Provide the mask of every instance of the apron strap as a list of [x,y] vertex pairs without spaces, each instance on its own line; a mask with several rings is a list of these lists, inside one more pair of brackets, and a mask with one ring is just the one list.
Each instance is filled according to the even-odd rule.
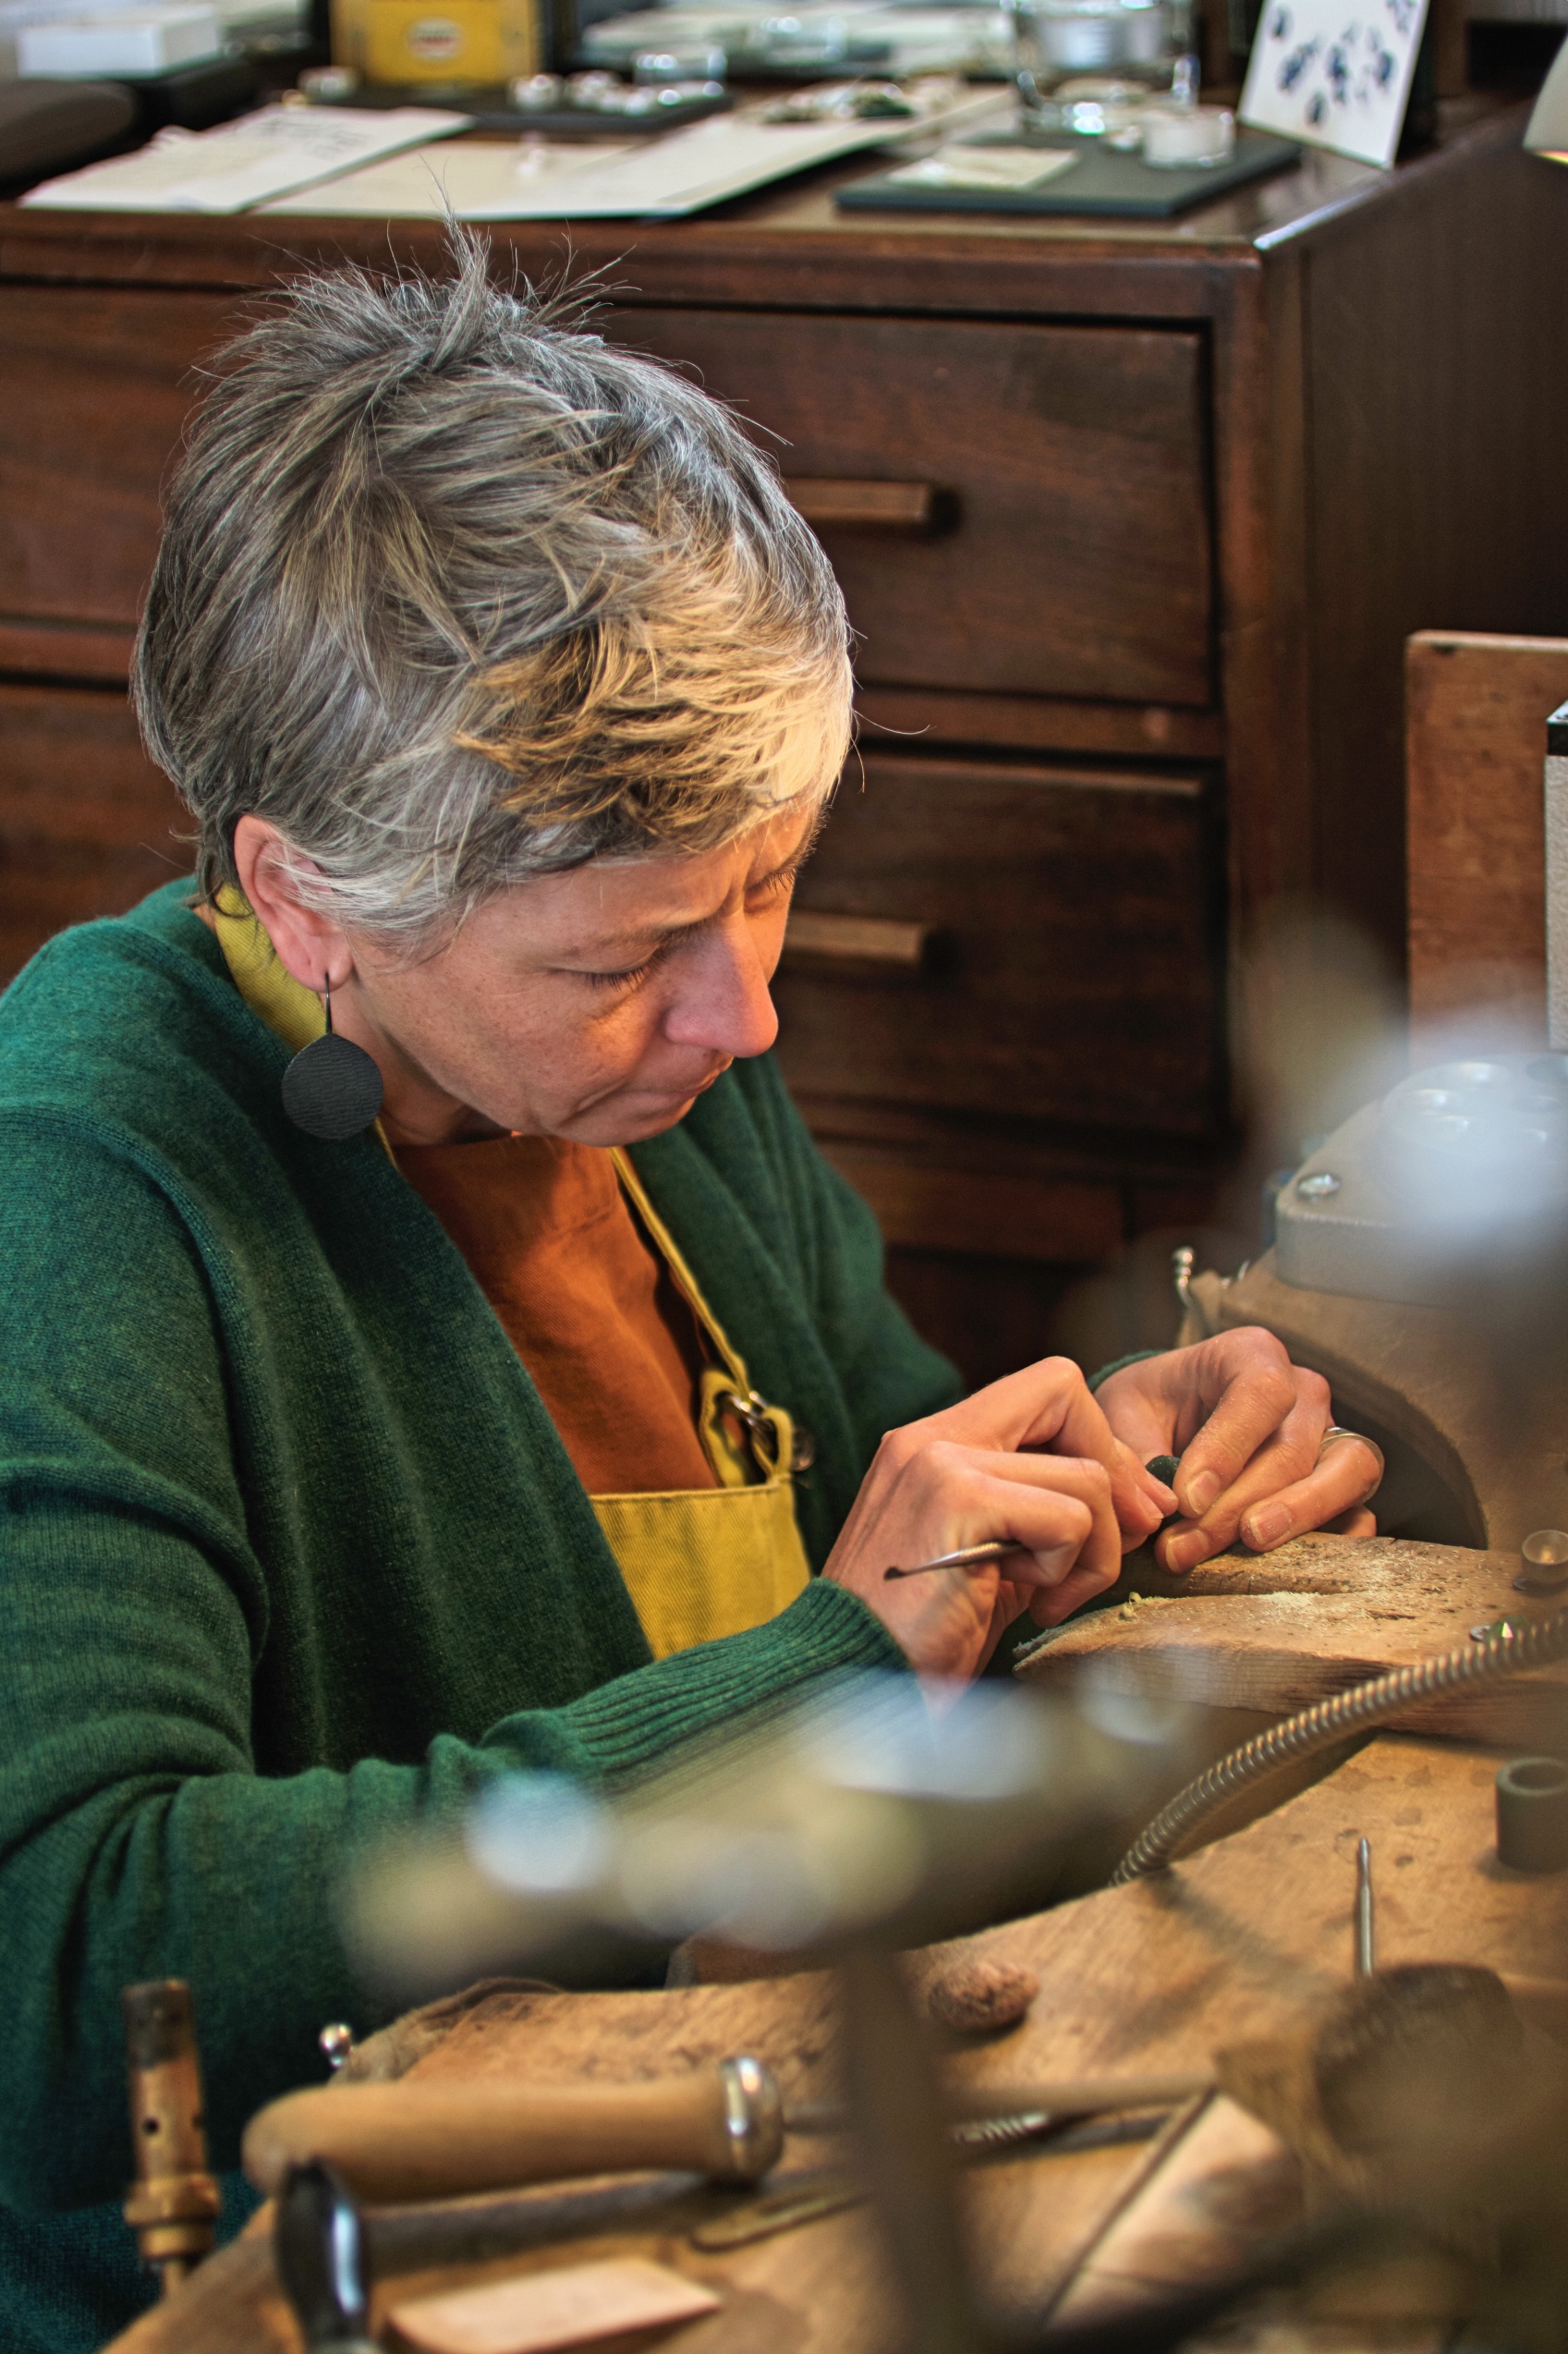
[[[784,1409],[769,1405],[753,1388],[746,1363],[707,1302],[674,1237],[654,1207],[624,1147],[611,1147],[611,1156],[620,1182],[720,1361],[700,1375],[699,1434],[723,1486],[750,1485],[757,1471],[765,1482],[806,1467],[805,1433],[796,1433]],[[744,1445],[737,1445],[732,1427],[735,1423],[746,1433]]]
[[624,1147],[609,1148],[617,1177],[723,1364],[730,1381],[745,1398],[751,1394],[747,1366],[706,1301],[690,1269],[668,1228],[654,1207]]

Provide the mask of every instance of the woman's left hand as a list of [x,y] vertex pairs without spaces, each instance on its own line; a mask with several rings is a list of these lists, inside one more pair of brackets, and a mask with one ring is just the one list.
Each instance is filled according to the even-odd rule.
[[1363,1506],[1381,1469],[1371,1446],[1343,1439],[1319,1453],[1331,1419],[1329,1385],[1319,1374],[1293,1365],[1282,1343],[1262,1328],[1240,1328],[1129,1366],[1100,1385],[1096,1397],[1112,1430],[1143,1460],[1162,1453],[1181,1458],[1173,1485],[1183,1514],[1157,1540],[1156,1559],[1170,1572],[1186,1571],[1240,1539],[1253,1551],[1267,1551],[1307,1531],[1329,1525],[1353,1538],[1376,1534],[1376,1519]]

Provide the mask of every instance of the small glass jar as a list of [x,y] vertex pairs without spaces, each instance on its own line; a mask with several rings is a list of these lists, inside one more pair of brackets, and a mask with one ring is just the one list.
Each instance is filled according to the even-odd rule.
[[744,38],[744,54],[771,68],[799,69],[840,66],[848,55],[851,42],[848,18],[805,8],[798,14],[790,11],[762,12],[748,26]]
[[1013,31],[1015,79],[1025,120],[1062,128],[1064,119],[1056,98],[1064,84],[1093,76],[1125,85],[1134,104],[1145,95],[1169,95],[1176,65],[1190,50],[1190,0],[1005,0]]

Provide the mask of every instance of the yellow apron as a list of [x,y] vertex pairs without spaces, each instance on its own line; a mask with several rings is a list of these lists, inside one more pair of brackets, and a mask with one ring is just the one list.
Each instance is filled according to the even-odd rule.
[[699,1436],[721,1485],[712,1489],[592,1496],[590,1500],[631,1595],[656,1658],[767,1622],[795,1600],[808,1582],[809,1569],[795,1515],[792,1472],[800,1462],[792,1419],[784,1408],[768,1405],[753,1391],[746,1365],[707,1304],[671,1235],[650,1202],[626,1154],[618,1148],[612,1153],[619,1179],[721,1361],[705,1369],[700,1379]]
[[[657,1659],[767,1622],[795,1600],[808,1582],[809,1568],[795,1516],[792,1473],[805,1462],[787,1410],[766,1403],[753,1391],[744,1361],[708,1307],[686,1262],[623,1150],[613,1151],[618,1178],[718,1358],[701,1375],[699,1435],[720,1484],[714,1489],[590,1496],[590,1500]],[[321,1000],[287,975],[261,924],[237,890],[218,894],[216,934],[233,979],[249,1006],[296,1051],[324,1031]],[[396,1158],[378,1122],[376,1133],[395,1162]]]

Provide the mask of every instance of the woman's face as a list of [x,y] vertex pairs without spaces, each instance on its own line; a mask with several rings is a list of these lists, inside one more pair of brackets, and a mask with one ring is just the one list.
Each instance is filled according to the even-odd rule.
[[780,956],[794,879],[813,841],[819,811],[796,802],[725,848],[698,856],[591,863],[564,874],[528,879],[483,905],[438,954],[416,961],[308,920],[298,935],[269,876],[261,821],[243,818],[235,841],[242,884],[289,970],[310,986],[332,974],[334,1027],[372,1054],[383,1073],[386,1128],[394,1143],[436,1143],[506,1131],[560,1136],[594,1146],[634,1141],[671,1128],[734,1059],[766,1052],[778,1030],[769,985]]

